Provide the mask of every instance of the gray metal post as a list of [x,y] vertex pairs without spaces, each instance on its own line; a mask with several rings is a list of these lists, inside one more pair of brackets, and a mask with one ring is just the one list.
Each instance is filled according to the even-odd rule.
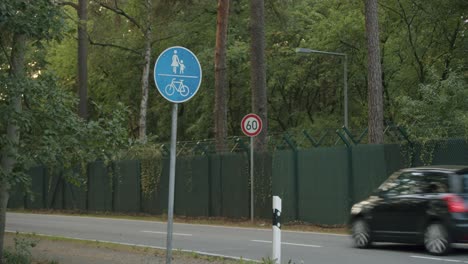
[[250,169],[251,187],[251,222],[254,222],[254,137],[251,137],[250,140],[251,149],[250,152],[250,165],[251,165]]
[[175,178],[176,156],[177,129],[177,119],[178,105],[176,102],[173,106],[172,115],[171,141],[170,152],[170,164],[169,185],[168,208],[167,238],[166,249],[167,249],[166,256],[166,264],[170,264],[172,257],[172,245],[173,223],[174,202]]
[[344,92],[344,126],[347,128],[349,128],[348,119],[348,92],[347,73],[347,62],[348,64],[347,56],[348,55],[344,54],[344,89],[343,94]]
[[338,56],[343,56],[344,58],[344,63],[343,61],[344,67],[344,71],[343,75],[344,85],[343,83],[344,89],[343,93],[344,95],[344,118],[343,122],[345,127],[349,129],[348,118],[348,93],[347,72],[347,54],[343,53],[314,50],[305,48],[297,48],[295,49],[296,53],[313,53]]

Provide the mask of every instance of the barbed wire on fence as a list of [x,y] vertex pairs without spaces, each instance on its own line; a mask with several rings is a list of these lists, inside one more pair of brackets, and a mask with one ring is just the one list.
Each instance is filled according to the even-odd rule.
[[[345,146],[349,146],[368,143],[367,136],[368,128],[354,129],[350,129],[343,127],[338,129],[329,128],[316,131],[293,131],[281,133],[270,133],[268,137],[268,149],[272,152],[283,150],[291,150],[308,149],[322,147]],[[193,141],[181,141],[177,142],[177,156],[198,155],[206,155],[218,153],[216,146],[216,142],[213,138]],[[405,128],[388,123],[384,130],[384,144],[400,144],[410,142],[410,138]],[[226,138],[224,145],[224,153],[236,153],[243,152],[248,153],[250,150],[250,138],[246,136],[234,136]],[[165,143],[160,146],[161,153],[165,156],[169,156],[170,144]]]

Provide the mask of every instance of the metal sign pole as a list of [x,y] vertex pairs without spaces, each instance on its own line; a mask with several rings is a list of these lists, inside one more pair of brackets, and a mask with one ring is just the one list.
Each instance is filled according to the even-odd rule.
[[251,198],[251,204],[250,206],[251,210],[250,214],[252,224],[254,221],[254,202],[255,198],[254,193],[254,137],[260,133],[262,129],[262,121],[258,115],[252,113],[245,115],[241,122],[241,127],[243,132],[246,136],[250,137],[250,170]]
[[186,48],[179,46],[173,46],[165,50],[158,56],[154,68],[154,79],[158,92],[166,99],[173,104],[172,115],[170,158],[169,188],[168,201],[168,214],[166,251],[166,263],[170,264],[172,257],[172,244],[173,226],[174,208],[176,157],[177,125],[178,103],[182,103],[191,99],[199,90],[202,78],[202,70],[198,59],[195,54]]
[[251,137],[250,140],[251,149],[250,152],[250,160],[251,168],[250,166],[251,186],[251,222],[254,222],[254,137]]
[[170,164],[169,185],[168,208],[167,238],[166,249],[167,247],[166,258],[166,264],[170,264],[172,257],[172,244],[173,224],[174,202],[175,178],[176,156],[177,127],[177,123],[178,103],[173,104],[172,117],[171,139],[170,156]]

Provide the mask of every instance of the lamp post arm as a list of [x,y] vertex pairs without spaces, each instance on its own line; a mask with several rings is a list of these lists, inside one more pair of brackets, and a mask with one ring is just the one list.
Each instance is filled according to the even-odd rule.
[[325,54],[339,56],[345,56],[346,58],[346,54],[344,53],[331,52],[325,51],[314,50],[305,48],[297,48],[295,49],[296,53],[314,53]]

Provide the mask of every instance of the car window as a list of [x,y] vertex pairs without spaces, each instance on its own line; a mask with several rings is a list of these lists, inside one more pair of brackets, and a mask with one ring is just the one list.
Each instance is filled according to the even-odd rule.
[[397,195],[405,195],[423,193],[427,187],[427,183],[424,180],[422,173],[416,172],[406,172],[396,176],[392,175],[386,182],[379,187],[379,190],[383,193],[390,196]]
[[439,173],[428,173],[425,177],[425,179],[427,183],[425,192],[437,194],[438,193],[445,193],[449,192],[448,176],[447,174]]
[[462,183],[463,187],[462,192],[466,194],[467,192],[468,194],[468,174],[464,174],[463,176],[462,174],[463,184]]

